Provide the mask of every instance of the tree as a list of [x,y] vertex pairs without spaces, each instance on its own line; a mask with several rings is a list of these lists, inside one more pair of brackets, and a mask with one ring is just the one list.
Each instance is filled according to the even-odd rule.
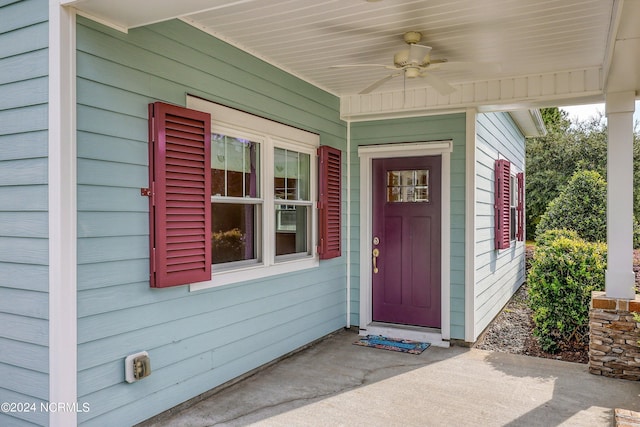
[[[561,191],[576,171],[587,170],[597,171],[602,177],[606,178],[607,150],[607,127],[602,115],[598,115],[587,121],[570,121],[567,113],[555,107],[541,109],[541,113],[548,132],[546,136],[528,139],[526,145],[526,167],[527,171],[526,186],[526,211],[527,235],[533,237],[542,216],[547,209],[549,202],[559,195]],[[640,214],[640,191],[635,191],[636,188],[640,188],[640,137],[636,131],[634,138],[634,210],[636,215]]]
[[607,183],[597,171],[577,171],[557,197],[549,203],[547,211],[543,214],[537,227],[536,236],[542,236],[547,230],[562,229],[573,230],[584,240],[592,242],[606,242],[606,219]]

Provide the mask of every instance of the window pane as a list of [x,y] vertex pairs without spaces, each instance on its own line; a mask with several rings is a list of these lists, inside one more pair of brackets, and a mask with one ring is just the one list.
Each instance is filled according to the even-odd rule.
[[280,148],[274,148],[274,195],[276,199],[287,200],[309,200],[310,176],[310,155]]
[[240,197],[260,197],[259,191],[260,185],[259,144],[245,139],[235,138],[217,134],[212,134],[212,157],[211,161],[212,173],[212,195],[217,196]]
[[429,170],[404,170],[402,171],[387,171],[387,202],[397,203],[400,202],[429,202]]
[[276,255],[282,255],[300,253],[310,254],[307,236],[310,210],[308,206],[276,205],[276,226],[275,247]]
[[246,204],[212,203],[212,264],[218,264],[230,262],[257,259],[260,240],[260,231],[259,226],[261,222],[260,205]]

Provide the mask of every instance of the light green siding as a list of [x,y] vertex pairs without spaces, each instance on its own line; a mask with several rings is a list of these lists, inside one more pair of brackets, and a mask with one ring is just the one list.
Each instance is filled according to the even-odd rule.
[[[48,258],[47,168],[48,64],[48,2],[44,0],[0,1],[0,379],[0,402],[33,402],[39,404],[48,400]],[[0,425],[46,425],[49,416],[41,412],[0,413]]]
[[357,150],[359,146],[377,144],[447,140],[453,140],[453,151],[451,157],[451,253],[442,255],[451,257],[451,337],[455,339],[464,339],[464,305],[465,237],[464,233],[465,211],[465,114],[453,114],[448,115],[354,123],[351,130],[351,185],[352,189],[351,196],[352,229],[350,233],[352,253],[351,260],[351,320],[353,324],[359,324],[359,300],[360,284],[359,269],[360,225],[358,216],[360,200],[360,170]]
[[525,280],[524,253],[524,242],[512,241],[509,249],[495,250],[494,236],[495,162],[498,158],[510,160],[512,173],[524,171],[525,139],[508,113],[488,113],[477,115],[476,124],[476,198],[475,286],[474,305],[475,333],[476,337],[484,330]]
[[[320,267],[271,278],[189,293],[188,286],[150,290],[148,280],[148,199],[140,195],[140,187],[148,187],[147,104],[157,100],[185,106],[187,93],[319,134],[321,143],[345,149],[346,127],[339,119],[339,99],[177,20],[132,30],[126,35],[79,17],[77,26],[78,166],[78,383],[79,401],[91,403],[91,412],[78,415],[84,425],[130,425],[155,415],[341,327],[346,324],[346,257],[320,262]],[[142,350],[150,352],[153,375],[135,384],[124,383],[124,357]]]

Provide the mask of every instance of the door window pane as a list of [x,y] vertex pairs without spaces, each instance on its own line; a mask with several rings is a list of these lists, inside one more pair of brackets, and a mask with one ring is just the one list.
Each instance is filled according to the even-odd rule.
[[406,203],[419,202],[429,202],[429,170],[402,170],[400,171],[387,171],[387,202],[397,203],[408,202]]

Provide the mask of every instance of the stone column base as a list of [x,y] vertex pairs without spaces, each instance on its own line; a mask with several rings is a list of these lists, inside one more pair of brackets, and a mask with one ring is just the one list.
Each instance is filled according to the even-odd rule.
[[616,427],[640,427],[640,413],[624,409],[616,408],[614,412],[615,418],[615,423]]
[[608,298],[604,292],[593,292],[590,309],[589,320],[590,333],[589,354],[589,372],[593,374],[636,381],[640,380],[640,324],[634,319],[634,313],[640,313],[640,295],[636,294],[634,299],[630,300],[624,299]]

